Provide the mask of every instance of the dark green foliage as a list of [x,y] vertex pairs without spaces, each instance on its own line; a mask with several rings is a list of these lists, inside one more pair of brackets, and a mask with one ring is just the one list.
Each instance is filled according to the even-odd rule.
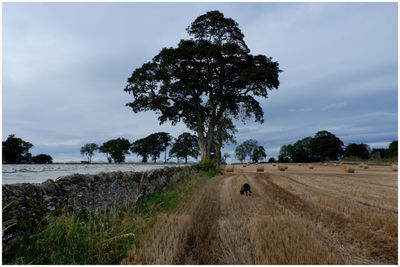
[[53,163],[53,160],[51,156],[46,154],[39,154],[39,155],[32,157],[31,162],[37,164],[49,164]]
[[215,160],[213,159],[207,158],[203,158],[199,163],[199,168],[204,171],[212,171],[216,170],[217,166]]
[[16,138],[14,134],[8,136],[7,140],[2,142],[2,158],[3,162],[10,164],[15,163],[26,163],[30,161],[31,159],[31,155],[29,152],[29,148],[30,150],[33,146],[34,145],[30,143],[25,141],[20,138]]
[[333,134],[327,131],[320,131],[315,134],[310,143],[311,150],[316,157],[321,161],[332,160],[337,160],[341,156],[342,156],[344,152],[343,147],[344,145],[342,141]]
[[245,159],[247,154],[244,146],[242,144],[240,145],[239,146],[235,148],[235,155],[237,159],[241,162],[243,162]]
[[272,163],[276,162],[276,159],[274,157],[270,157],[268,160],[268,163]]
[[168,133],[164,132],[157,132],[150,135],[144,138],[136,140],[131,147],[131,151],[142,157],[142,162],[147,162],[149,155],[155,163],[160,156],[161,152],[165,151],[165,163],[166,161],[166,152],[167,148],[170,144],[172,137]]
[[91,162],[92,156],[94,155],[94,151],[98,150],[99,148],[97,144],[93,143],[88,143],[90,144],[85,144],[85,145],[81,147],[80,151],[81,155],[86,155],[88,159],[88,162]]
[[344,154],[343,146],[343,142],[333,134],[327,131],[320,131],[315,134],[314,138],[308,137],[302,139],[298,141],[294,144],[283,145],[280,150],[279,161],[282,162],[310,162],[330,160],[336,160]]
[[196,136],[186,132],[178,136],[170,151],[169,152],[169,156],[172,157],[176,157],[179,159],[185,159],[185,163],[187,163],[187,160],[189,156],[196,158],[196,160],[199,155],[199,148]]
[[380,159],[381,158],[396,158],[398,155],[398,141],[396,140],[390,143],[388,148],[374,148],[371,153],[371,155],[376,155],[377,152],[379,152]]
[[158,119],[163,123],[169,120],[174,125],[182,120],[190,130],[197,132],[202,157],[209,158],[214,141],[215,131],[218,127],[218,121],[225,115],[235,118],[250,119],[253,115],[256,121],[263,122],[263,112],[257,98],[267,98],[267,90],[277,89],[279,85],[279,64],[270,58],[263,55],[254,56],[250,54],[237,23],[233,20],[225,17],[219,11],[213,11],[199,17],[188,27],[187,32],[194,38],[189,40],[181,40],[176,48],[164,48],[152,60],[134,71],[128,81],[125,91],[133,95],[133,102],[126,103],[135,113],[150,110],[155,111],[160,115]]
[[388,157],[392,158],[393,157],[397,157],[398,155],[398,141],[396,140],[394,141],[393,141],[389,144],[388,153]]
[[108,160],[110,163],[112,159],[116,163],[120,163],[125,161],[125,154],[129,154],[129,150],[131,146],[128,140],[124,138],[116,138],[118,139],[113,139],[106,142],[101,146],[99,147],[99,151],[107,155]]
[[261,160],[262,160],[267,157],[265,150],[263,146],[258,146],[253,150],[252,157],[252,162],[257,162]]
[[344,153],[344,157],[356,157],[364,159],[369,159],[371,152],[371,151],[370,147],[366,144],[359,144],[351,143],[353,144],[348,144],[345,148]]

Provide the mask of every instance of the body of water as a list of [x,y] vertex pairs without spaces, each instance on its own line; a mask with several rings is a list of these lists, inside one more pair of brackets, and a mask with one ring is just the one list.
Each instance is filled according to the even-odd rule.
[[184,166],[186,164],[133,164],[125,163],[121,164],[2,164],[2,184],[25,183],[40,183],[50,179],[56,180],[59,177],[77,173],[82,174],[95,174],[100,172],[131,171],[138,172],[167,167]]

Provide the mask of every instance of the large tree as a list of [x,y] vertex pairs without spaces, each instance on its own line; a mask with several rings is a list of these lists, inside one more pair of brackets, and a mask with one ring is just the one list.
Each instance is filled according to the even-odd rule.
[[263,159],[267,157],[265,149],[263,146],[258,146],[253,150],[252,155],[252,162],[258,162],[258,161]]
[[336,160],[344,154],[343,143],[340,139],[333,134],[327,131],[318,131],[315,135],[311,142],[310,146],[313,153],[316,156],[322,161],[329,160]]
[[226,17],[218,11],[212,11],[198,17],[186,30],[193,39],[187,40],[181,40],[176,48],[163,48],[152,60],[141,67],[133,71],[124,90],[133,95],[133,102],[127,103],[134,113],[151,110],[159,114],[160,124],[170,120],[173,125],[181,121],[185,123],[188,128],[196,132],[202,158],[209,158],[211,149],[214,143],[214,134],[219,121],[224,114],[236,119],[240,118],[244,120],[254,117],[255,121],[263,124],[263,111],[257,99],[266,98],[268,90],[277,89],[279,85],[279,64],[270,58],[263,55],[251,55],[249,49],[243,40],[244,36],[234,20]]
[[112,159],[116,163],[120,163],[125,161],[125,154],[129,154],[130,144],[128,140],[124,138],[116,138],[118,139],[113,139],[106,142],[101,146],[100,145],[99,151],[107,155],[107,158],[110,163]]
[[95,151],[99,149],[98,145],[94,143],[88,143],[81,147],[80,152],[82,156],[87,156],[88,160],[88,162],[91,162],[93,156]]
[[37,164],[49,164],[53,163],[53,160],[51,156],[47,154],[40,154],[38,155],[37,155],[33,157],[32,158],[31,162]]
[[2,142],[2,158],[3,162],[8,163],[20,163],[29,162],[31,159],[31,155],[29,151],[33,146],[34,145],[29,142],[25,141],[20,138],[16,138],[14,134],[8,136],[7,140]]
[[388,151],[388,157],[397,157],[398,155],[398,141],[396,140],[394,141],[393,141],[389,144]]
[[178,136],[169,153],[169,156],[172,157],[182,158],[185,159],[185,163],[187,163],[187,160],[189,156],[196,158],[199,156],[199,147],[197,142],[197,138],[195,135],[191,135],[190,133],[185,132]]
[[361,144],[351,143],[346,146],[344,150],[344,157],[356,157],[364,159],[368,159],[370,157],[371,151],[370,147],[366,144]]

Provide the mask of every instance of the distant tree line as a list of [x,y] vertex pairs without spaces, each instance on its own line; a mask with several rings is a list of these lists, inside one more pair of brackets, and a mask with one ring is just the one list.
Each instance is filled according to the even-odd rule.
[[2,142],[2,159],[3,163],[10,164],[20,164],[24,163],[27,164],[31,163],[40,164],[48,164],[53,162],[52,156],[45,154],[40,154],[33,157],[29,151],[34,145],[29,142],[25,141],[20,138],[15,137],[15,135],[11,133],[6,140]]
[[292,144],[283,145],[280,150],[278,161],[283,162],[317,162],[331,160],[337,160],[343,158],[352,158],[368,159],[379,151],[380,155],[376,158],[390,158],[397,157],[397,140],[390,143],[389,148],[387,149],[381,148],[372,150],[367,144],[360,144],[352,143],[345,146],[341,140],[333,134],[327,131],[318,131],[314,137],[306,137]]
[[[86,156],[90,163],[95,151],[105,154],[109,163],[118,163],[125,162],[125,155],[132,153],[136,154],[142,158],[142,162],[146,163],[150,159],[155,163],[161,156],[164,152],[164,162],[166,163],[170,158],[175,157],[179,160],[182,159],[187,163],[188,157],[198,158],[200,151],[196,136],[186,132],[174,139],[171,135],[165,132],[158,132],[148,135],[148,136],[137,140],[131,143],[126,138],[119,138],[110,140],[99,146],[93,143],[86,144],[82,146],[80,151],[82,156]],[[167,148],[171,146],[171,148],[168,154],[169,158],[167,158]]]

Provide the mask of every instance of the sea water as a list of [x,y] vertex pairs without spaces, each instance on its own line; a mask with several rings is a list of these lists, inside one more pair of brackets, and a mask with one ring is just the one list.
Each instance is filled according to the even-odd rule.
[[25,183],[40,183],[50,179],[55,180],[59,177],[77,173],[82,174],[95,174],[100,172],[131,171],[138,172],[167,167],[185,166],[185,164],[134,164],[125,163],[121,164],[2,164],[2,184]]

